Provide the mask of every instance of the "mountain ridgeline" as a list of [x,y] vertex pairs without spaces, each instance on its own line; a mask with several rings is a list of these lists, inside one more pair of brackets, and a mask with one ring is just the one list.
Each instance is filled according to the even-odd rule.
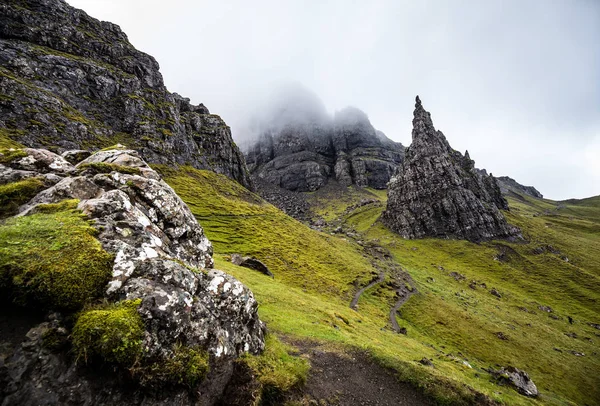
[[97,149],[120,143],[139,151],[147,162],[163,164],[188,164],[199,169],[209,169],[226,175],[248,188],[252,187],[243,156],[232,139],[230,129],[218,115],[211,114],[204,105],[192,105],[189,100],[167,90],[155,59],[133,47],[126,36],[117,25],[92,18],[82,11],[71,7],[63,0],[7,0],[0,5],[0,134],[5,144],[14,141],[26,146],[49,148],[59,153],[71,149]]

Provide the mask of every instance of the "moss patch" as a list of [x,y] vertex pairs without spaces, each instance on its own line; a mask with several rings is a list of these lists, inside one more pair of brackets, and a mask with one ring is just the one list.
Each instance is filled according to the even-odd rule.
[[154,363],[149,366],[140,368],[134,373],[140,377],[142,384],[149,386],[172,384],[193,387],[204,380],[209,370],[209,356],[207,352],[201,349],[177,345],[174,349],[172,357],[160,362]]
[[19,206],[26,203],[34,197],[38,192],[42,190],[44,184],[42,179],[38,178],[28,178],[23,180],[3,185],[0,185],[0,218],[2,218],[15,214]]
[[106,362],[113,363],[128,367],[133,365],[142,352],[143,323],[137,309],[141,302],[141,298],[134,301],[124,301],[98,309],[84,311],[79,317],[74,327],[72,335],[73,343],[78,359],[86,361],[98,358]]
[[0,164],[6,164],[12,162],[17,159],[19,158],[26,157],[27,153],[22,149],[11,148],[9,149],[0,149]]
[[51,308],[66,309],[78,309],[91,300],[101,296],[106,285],[111,276],[113,257],[102,249],[101,244],[94,238],[97,232],[79,211],[67,207],[72,207],[73,203],[65,204],[65,210],[55,212],[56,206],[48,211],[6,220],[0,227],[0,289],[5,291],[17,304],[35,306],[44,305]]
[[[19,130],[4,128],[0,128],[0,148],[2,149],[19,148],[23,148],[23,145],[13,139],[25,134],[23,130]],[[1,70],[0,75],[1,77]]]
[[275,400],[285,393],[294,388],[302,386],[306,381],[310,367],[309,363],[306,359],[292,355],[293,349],[292,347],[283,343],[273,334],[269,334],[266,338],[266,347],[264,352],[260,355],[256,356],[248,354],[244,355],[240,361],[246,363],[251,369],[261,385],[260,392],[260,397],[263,402]]
[[103,162],[92,162],[90,163],[85,163],[79,166],[78,165],[78,170],[82,172],[88,170],[94,173],[105,173],[118,172],[126,174],[136,175],[140,175],[141,173],[140,169],[138,168]]

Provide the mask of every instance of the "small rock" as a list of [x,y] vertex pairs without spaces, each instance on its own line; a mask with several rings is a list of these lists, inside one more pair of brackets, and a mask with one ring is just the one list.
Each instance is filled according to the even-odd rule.
[[498,290],[497,290],[494,288],[493,287],[490,291],[490,295],[491,294],[499,298],[501,298],[502,297]]
[[424,357],[418,362],[421,364],[425,366],[434,367],[433,361],[425,357]]
[[239,254],[232,254],[231,258],[231,262],[236,265],[244,267],[255,270],[273,278],[275,277],[270,271],[266,265],[259,260],[253,257],[247,256],[243,257]]
[[75,165],[87,158],[92,154],[88,151],[84,150],[70,150],[63,152],[61,155],[64,159],[73,165]]
[[526,372],[510,366],[497,370],[491,369],[487,371],[497,378],[500,383],[507,383],[514,387],[520,394],[530,397],[537,397],[539,393],[537,387]]
[[581,352],[574,350],[569,350],[569,352],[573,355],[581,357],[585,356],[585,354]]

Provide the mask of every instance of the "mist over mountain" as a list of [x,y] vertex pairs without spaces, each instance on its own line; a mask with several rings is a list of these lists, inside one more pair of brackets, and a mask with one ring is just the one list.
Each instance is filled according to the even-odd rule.
[[384,188],[404,156],[404,148],[401,143],[396,143],[374,128],[366,113],[355,107],[347,107],[337,112],[332,116],[328,115],[320,99],[312,92],[299,85],[292,85],[280,89],[257,115],[251,120],[242,145],[250,172],[259,180],[263,180],[275,186],[294,191],[314,191],[326,185],[329,179],[334,179],[343,185],[369,186],[379,189]]

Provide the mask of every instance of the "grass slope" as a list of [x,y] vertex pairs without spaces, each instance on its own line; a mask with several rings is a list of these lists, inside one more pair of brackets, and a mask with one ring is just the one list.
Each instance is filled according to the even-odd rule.
[[[282,335],[319,340],[343,351],[347,345],[364,349],[381,363],[396,370],[400,379],[411,382],[443,403],[454,404],[482,403],[476,391],[502,403],[520,405],[553,404],[595,404],[600,397],[598,375],[600,368],[598,331],[586,323],[599,323],[600,273],[596,262],[600,255],[598,236],[600,209],[592,203],[562,203],[558,211],[554,202],[529,199],[523,201],[511,200],[510,221],[523,229],[530,243],[526,244],[495,242],[478,245],[462,241],[442,240],[404,241],[377,222],[383,206],[375,204],[360,207],[347,214],[344,209],[365,197],[384,199],[382,193],[353,191],[328,198],[317,194],[308,197],[318,204],[318,213],[345,222],[345,227],[353,227],[365,241],[375,241],[389,250],[397,262],[410,272],[419,290],[400,311],[399,323],[408,329],[408,336],[396,334],[389,327],[388,316],[394,293],[384,283],[366,291],[359,301],[359,311],[351,310],[348,305],[357,285],[365,285],[377,272],[369,256],[357,241],[344,236],[317,232],[290,218],[223,176],[186,167],[177,171],[160,168],[166,180],[192,209],[215,248],[216,267],[236,276],[252,289],[260,304],[259,313],[272,332]],[[496,365],[513,365],[528,371],[543,395],[538,399],[525,398],[510,388],[498,386],[484,369]],[[274,279],[230,263],[226,260],[231,253],[254,255],[266,263],[275,275]],[[435,368],[425,367],[417,362],[423,357],[432,358]],[[551,245],[553,252],[534,253],[534,249]],[[553,313],[540,310],[538,306],[551,306]],[[491,294],[492,287],[500,293],[500,298]],[[574,324],[569,324],[567,316],[574,318]],[[577,357],[570,350],[586,355]],[[498,332],[508,340],[498,339]]]

